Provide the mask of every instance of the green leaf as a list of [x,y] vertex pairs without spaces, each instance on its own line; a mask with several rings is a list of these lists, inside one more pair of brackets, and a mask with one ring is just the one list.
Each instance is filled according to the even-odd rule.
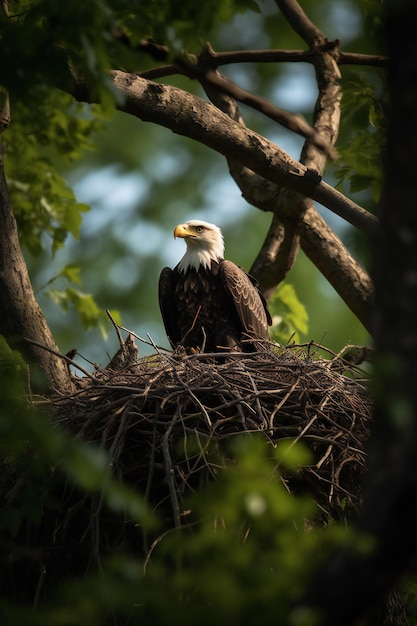
[[104,311],[100,309],[91,294],[86,294],[73,288],[69,287],[64,290],[55,289],[51,289],[45,292],[48,297],[59,305],[63,312],[68,312],[71,306],[79,315],[82,324],[87,330],[95,327],[99,328],[103,337],[106,338],[110,324],[108,317]]
[[273,323],[270,334],[272,340],[285,345],[291,339],[297,343],[300,343],[301,335],[307,335],[308,331],[308,315],[304,306],[297,297],[294,287],[290,284],[283,282],[277,288],[274,294],[268,304],[272,317]]
[[80,274],[81,268],[74,264],[67,264],[59,273],[57,277],[61,277],[65,278],[70,282],[78,284],[82,283],[81,282]]

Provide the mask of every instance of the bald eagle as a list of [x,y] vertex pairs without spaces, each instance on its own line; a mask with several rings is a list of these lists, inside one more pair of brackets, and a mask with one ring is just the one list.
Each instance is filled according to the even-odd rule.
[[166,267],[161,272],[159,282],[159,304],[166,332],[172,347],[182,346],[188,351],[210,352],[223,351],[238,351],[249,352],[257,350],[269,337],[268,327],[272,322],[264,298],[257,286],[257,281],[242,269],[230,261],[224,259],[224,244],[222,232],[216,225],[199,220],[191,220],[174,228],[174,238],[184,238],[186,245],[186,252],[174,269]]

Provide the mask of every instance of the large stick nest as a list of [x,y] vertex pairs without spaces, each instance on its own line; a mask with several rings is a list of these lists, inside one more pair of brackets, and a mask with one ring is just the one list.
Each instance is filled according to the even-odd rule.
[[262,433],[267,446],[285,438],[304,442],[312,452],[313,462],[300,470],[296,477],[285,479],[290,491],[309,490],[320,508],[322,521],[346,518],[360,507],[360,486],[364,468],[372,409],[363,372],[336,356],[324,358],[316,345],[309,345],[270,349],[254,354],[225,355],[160,353],[140,359],[117,358],[105,369],[96,368],[92,375],[75,379],[77,389],[72,395],[55,397],[54,402],[55,415],[65,428],[84,440],[98,443],[108,449],[115,474],[144,493],[151,505],[162,514],[168,526],[184,524],[184,501],[189,492],[218,474],[219,451],[226,454],[228,440],[237,434]]

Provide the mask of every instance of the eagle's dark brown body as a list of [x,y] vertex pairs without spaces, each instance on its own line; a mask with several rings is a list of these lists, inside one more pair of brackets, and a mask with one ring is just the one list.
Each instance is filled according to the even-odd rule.
[[230,261],[221,259],[211,262],[211,268],[188,268],[185,272],[180,270],[178,264],[174,269],[164,268],[161,273],[159,287],[159,300],[162,315],[168,337],[173,348],[181,345],[188,349],[192,348],[198,351],[211,352],[230,350],[252,351],[257,348],[255,340],[268,340],[268,330],[271,320],[264,298],[259,291],[255,280]]

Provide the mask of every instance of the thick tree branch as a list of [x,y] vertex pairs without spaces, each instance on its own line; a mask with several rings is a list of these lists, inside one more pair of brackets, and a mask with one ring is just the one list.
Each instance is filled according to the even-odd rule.
[[350,309],[371,335],[373,330],[374,287],[371,279],[368,274],[351,255],[340,240],[319,214],[311,201],[307,200],[308,207],[299,225],[299,229],[302,249],[317,268],[328,281]]
[[[26,342],[24,338],[27,337],[57,351],[52,334],[44,316],[36,300],[20,245],[17,226],[7,185],[4,170],[2,147],[0,143],[0,304],[0,334],[4,336],[11,348],[19,350],[30,363],[40,368],[46,378],[49,388],[62,392],[71,390],[71,381],[68,368],[63,360],[54,355]],[[0,117],[0,135],[10,124],[10,106],[9,95],[6,90]],[[8,17],[8,0],[1,0],[0,10]]]
[[179,62],[171,67],[175,72],[211,85],[222,92],[260,112],[279,124],[297,134],[312,141],[331,159],[337,159],[337,153],[329,143],[307,123],[305,119],[300,115],[293,114],[278,107],[269,100],[241,88],[233,81],[216,71],[215,54],[210,44],[206,43],[198,61],[192,64],[184,61]]
[[[282,184],[316,200],[372,237],[378,227],[376,218],[329,185],[321,181],[318,175],[291,157],[279,147],[258,134],[232,121],[214,106],[198,97],[175,87],[153,83],[134,75],[115,70],[112,74],[115,86],[120,90],[124,101],[118,108],[145,121],[153,122],[170,129],[176,133],[194,139],[224,155],[235,159],[272,182]],[[80,100],[91,101],[84,84],[78,83],[75,95]]]

